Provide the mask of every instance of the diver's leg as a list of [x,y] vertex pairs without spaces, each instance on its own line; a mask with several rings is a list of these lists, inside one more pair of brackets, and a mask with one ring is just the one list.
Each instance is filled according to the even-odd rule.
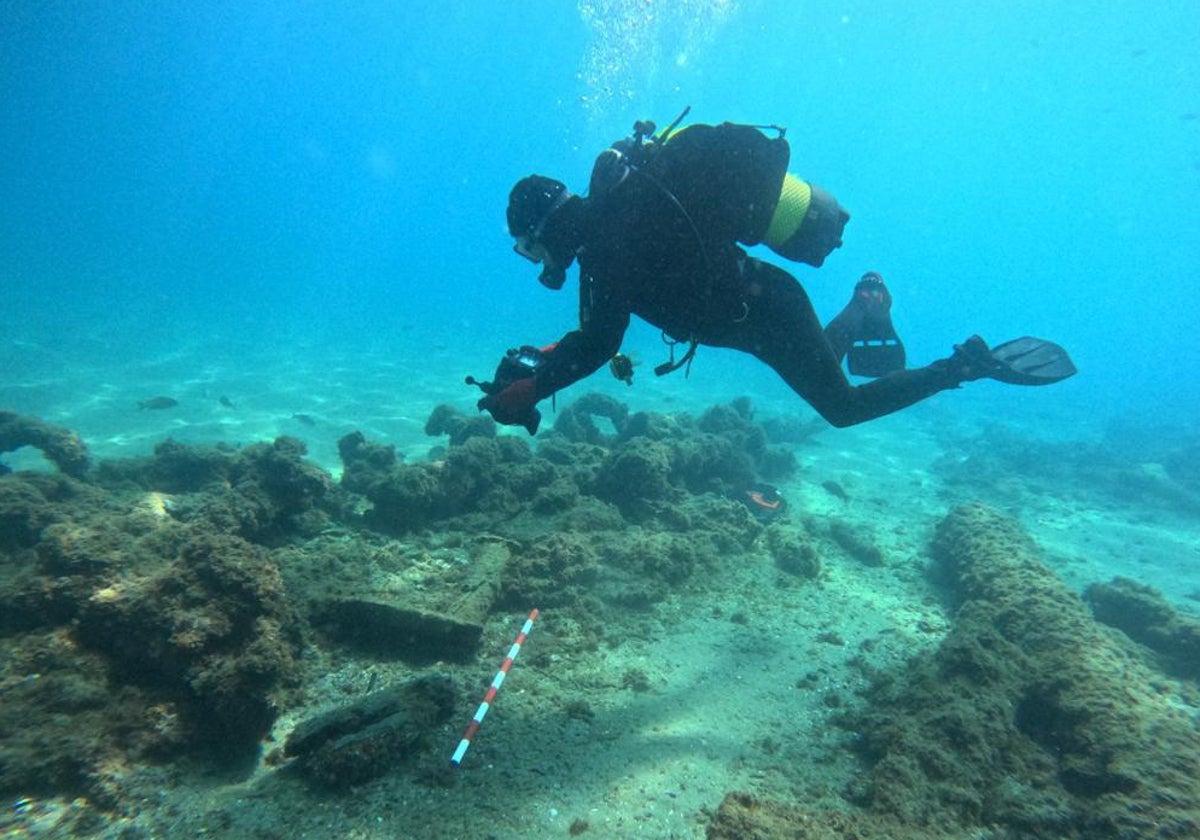
[[772,265],[748,258],[745,268],[749,282],[744,285],[756,291],[748,301],[748,314],[743,320],[705,336],[705,342],[739,349],[752,353],[769,365],[828,422],[839,427],[849,426],[897,411],[946,389],[956,387],[961,380],[947,362],[940,361],[926,367],[898,371],[859,386],[852,385],[842,370],[837,352],[828,339],[805,291],[790,274]]
[[840,366],[853,343],[856,334],[861,323],[861,315],[853,299],[846,307],[825,326],[824,335]]

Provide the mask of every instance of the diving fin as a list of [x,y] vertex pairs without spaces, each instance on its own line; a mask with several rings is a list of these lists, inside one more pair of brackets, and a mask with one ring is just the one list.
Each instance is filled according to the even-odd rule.
[[967,381],[988,378],[1011,384],[1032,386],[1052,384],[1074,375],[1077,369],[1063,348],[1051,342],[1027,336],[1009,341],[990,349],[981,337],[974,335],[956,347],[951,362],[955,367],[958,381]]
[[850,373],[856,376],[876,378],[905,368],[906,360],[905,348],[898,336],[893,331],[889,337],[857,338],[847,351],[848,366]]
[[1011,384],[1034,386],[1052,384],[1070,377],[1077,373],[1077,369],[1065,349],[1054,343],[1033,337],[1026,336],[1003,343],[991,349],[991,357],[997,364],[994,370],[989,371],[990,378]]
[[856,285],[851,301],[825,330],[836,353],[845,352],[850,373],[856,376],[876,378],[906,368],[906,354],[904,346],[890,319],[891,296],[878,272],[867,272]]

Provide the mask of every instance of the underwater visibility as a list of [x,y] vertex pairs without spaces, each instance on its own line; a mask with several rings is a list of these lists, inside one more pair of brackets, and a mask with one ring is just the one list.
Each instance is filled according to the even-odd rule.
[[0,838],[705,838],[709,840],[1153,840],[1200,837],[1200,347],[1192,338],[1200,309],[1187,283],[1200,247],[1200,19],[1188,3],[1100,4],[602,0],[312,6],[254,1],[236,4],[28,4],[3,11],[0,265]]

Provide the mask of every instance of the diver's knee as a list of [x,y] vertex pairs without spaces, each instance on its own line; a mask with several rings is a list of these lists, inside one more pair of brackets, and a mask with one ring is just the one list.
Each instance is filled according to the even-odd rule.
[[820,416],[828,423],[836,428],[846,428],[857,424],[862,420],[847,406],[840,405],[838,406],[814,406]]

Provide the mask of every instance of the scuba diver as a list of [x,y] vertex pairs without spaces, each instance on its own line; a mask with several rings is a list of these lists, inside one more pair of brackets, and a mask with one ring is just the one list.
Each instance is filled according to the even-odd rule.
[[[1023,385],[1049,384],[1076,372],[1063,348],[1040,339],[1022,338],[991,349],[978,335],[954,346],[952,355],[923,367],[905,369],[905,350],[890,321],[891,296],[880,275],[870,271],[857,283],[849,305],[823,329],[805,290],[789,272],[747,254],[743,247],[762,243],[784,258],[818,267],[841,242],[849,215],[830,193],[787,172],[791,152],[781,127],[730,124],[678,127],[688,110],[658,135],[652,122],[636,122],[633,135],[604,150],[595,161],[586,197],[572,194],[562,182],[536,174],[522,179],[512,188],[506,214],[516,253],[541,267],[540,282],[552,290],[560,289],[573,262],[580,264],[580,326],[546,347],[527,345],[507,351],[489,383],[466,377],[485,392],[477,404],[500,424],[521,426],[534,435],[541,419],[535,404],[616,359],[632,314],[661,329],[671,359],[654,369],[659,376],[690,364],[699,344],[738,349],[763,360],[831,425],[846,427],[889,414],[967,381],[988,378]],[[841,367],[847,356],[850,373],[873,380],[855,386]]]

